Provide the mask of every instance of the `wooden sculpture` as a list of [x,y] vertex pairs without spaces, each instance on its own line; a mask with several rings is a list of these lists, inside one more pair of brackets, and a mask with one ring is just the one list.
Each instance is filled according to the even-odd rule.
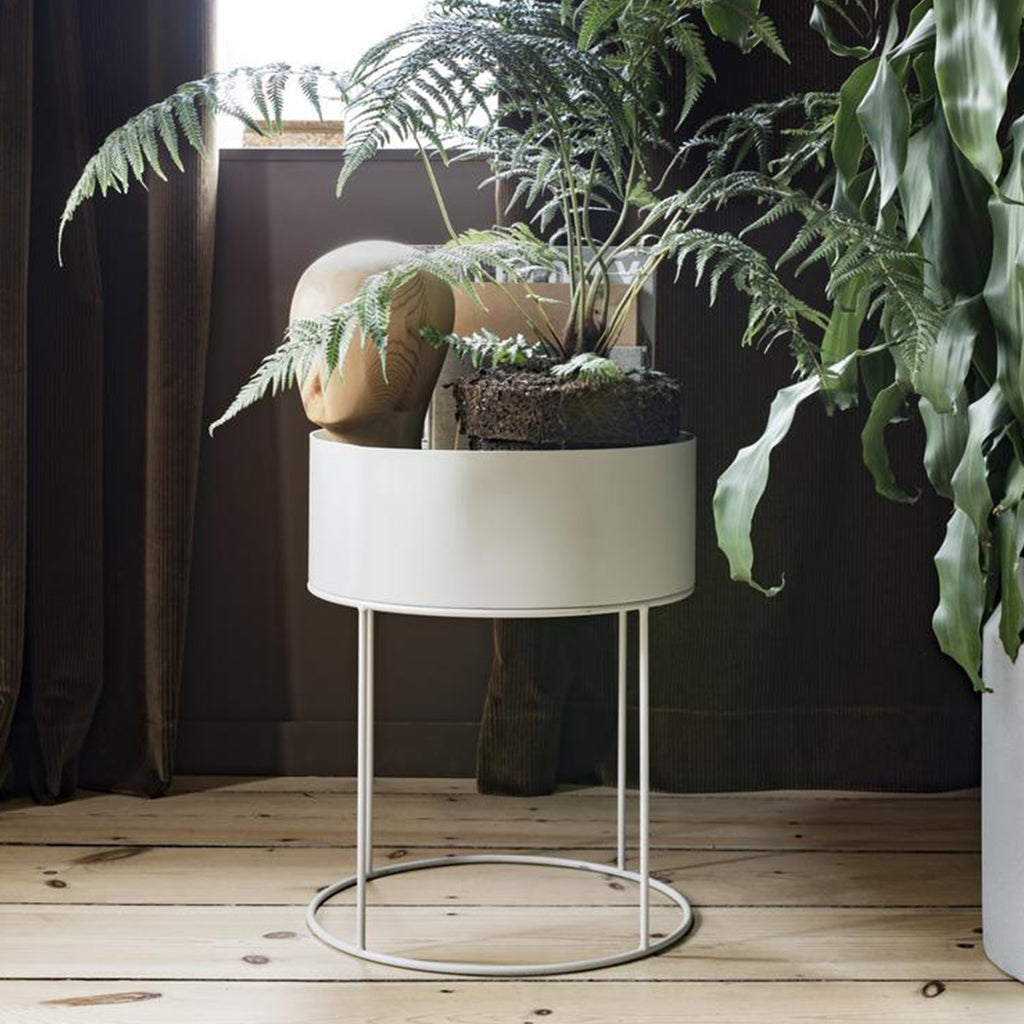
[[[454,297],[448,284],[422,273],[398,290],[393,303],[388,337],[385,378],[378,350],[356,333],[341,365],[342,373],[333,372],[325,387],[319,371],[311,372],[302,388],[302,400],[307,417],[339,441],[369,446],[415,448],[421,444],[425,416],[446,352],[430,347],[420,339],[419,329],[428,325],[445,334],[451,331],[454,319]],[[319,316],[352,299],[365,278],[389,268],[411,253],[411,246],[387,241],[364,241],[343,246],[320,257],[304,272],[295,289],[290,314],[292,320]]]

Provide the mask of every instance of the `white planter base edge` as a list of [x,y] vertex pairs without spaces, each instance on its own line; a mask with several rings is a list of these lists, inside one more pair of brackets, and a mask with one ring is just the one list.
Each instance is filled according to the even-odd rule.
[[983,649],[984,677],[993,692],[982,694],[982,858],[983,941],[986,954],[996,966],[1019,980],[1024,980],[1024,650],[1013,664],[1004,652],[998,635],[999,615],[998,609],[985,626]]

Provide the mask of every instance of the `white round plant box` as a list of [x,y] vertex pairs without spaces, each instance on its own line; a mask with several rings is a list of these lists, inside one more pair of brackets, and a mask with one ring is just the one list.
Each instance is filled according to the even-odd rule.
[[[320,430],[311,435],[309,561],[309,590],[320,598],[359,609],[358,667],[356,873],[320,890],[306,909],[308,929],[329,946],[380,964],[442,973],[510,977],[539,976],[592,969],[637,960],[667,948],[688,933],[694,919],[687,898],[649,872],[649,608],[685,598],[694,587],[695,441],[691,435],[669,444],[638,448],[556,451],[452,451],[361,447],[335,442]],[[618,613],[616,858],[614,864],[528,854],[467,854],[373,866],[373,792],[374,614],[379,611],[450,616],[531,617]],[[637,885],[636,946],[559,962],[501,964],[404,955],[371,947],[367,940],[368,883],[392,874],[468,865],[530,865],[599,873]],[[627,612],[638,614],[637,711],[638,797],[636,870],[627,865],[626,789],[627,771]],[[355,938],[342,938],[326,928],[317,915],[328,901],[351,888],[355,890]],[[677,912],[675,927],[663,933],[650,932],[650,894],[665,897]]]
[[333,602],[382,610],[506,617],[596,613],[671,602],[686,596],[694,586],[694,528],[695,438],[687,435],[675,443],[635,448],[553,451],[490,451],[383,449],[342,444],[318,430],[311,435],[309,552],[309,589],[317,596]]

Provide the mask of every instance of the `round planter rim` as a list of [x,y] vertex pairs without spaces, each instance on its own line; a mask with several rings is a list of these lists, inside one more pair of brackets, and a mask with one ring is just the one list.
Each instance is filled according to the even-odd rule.
[[425,456],[434,458],[499,457],[522,457],[555,456],[597,457],[605,454],[628,452],[640,452],[692,443],[696,440],[696,435],[682,430],[678,437],[671,441],[649,444],[611,447],[528,449],[480,449],[400,448],[371,445],[355,445],[330,437],[327,431],[321,428],[311,432],[310,439],[318,444],[353,446],[365,451],[385,452],[403,457]]

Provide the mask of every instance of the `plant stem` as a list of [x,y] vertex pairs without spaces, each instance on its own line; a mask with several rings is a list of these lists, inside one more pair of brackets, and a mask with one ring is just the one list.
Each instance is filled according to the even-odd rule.
[[457,239],[458,235],[452,223],[435,175],[431,166],[429,157],[417,135],[415,139],[429,181],[446,229],[452,241]]

